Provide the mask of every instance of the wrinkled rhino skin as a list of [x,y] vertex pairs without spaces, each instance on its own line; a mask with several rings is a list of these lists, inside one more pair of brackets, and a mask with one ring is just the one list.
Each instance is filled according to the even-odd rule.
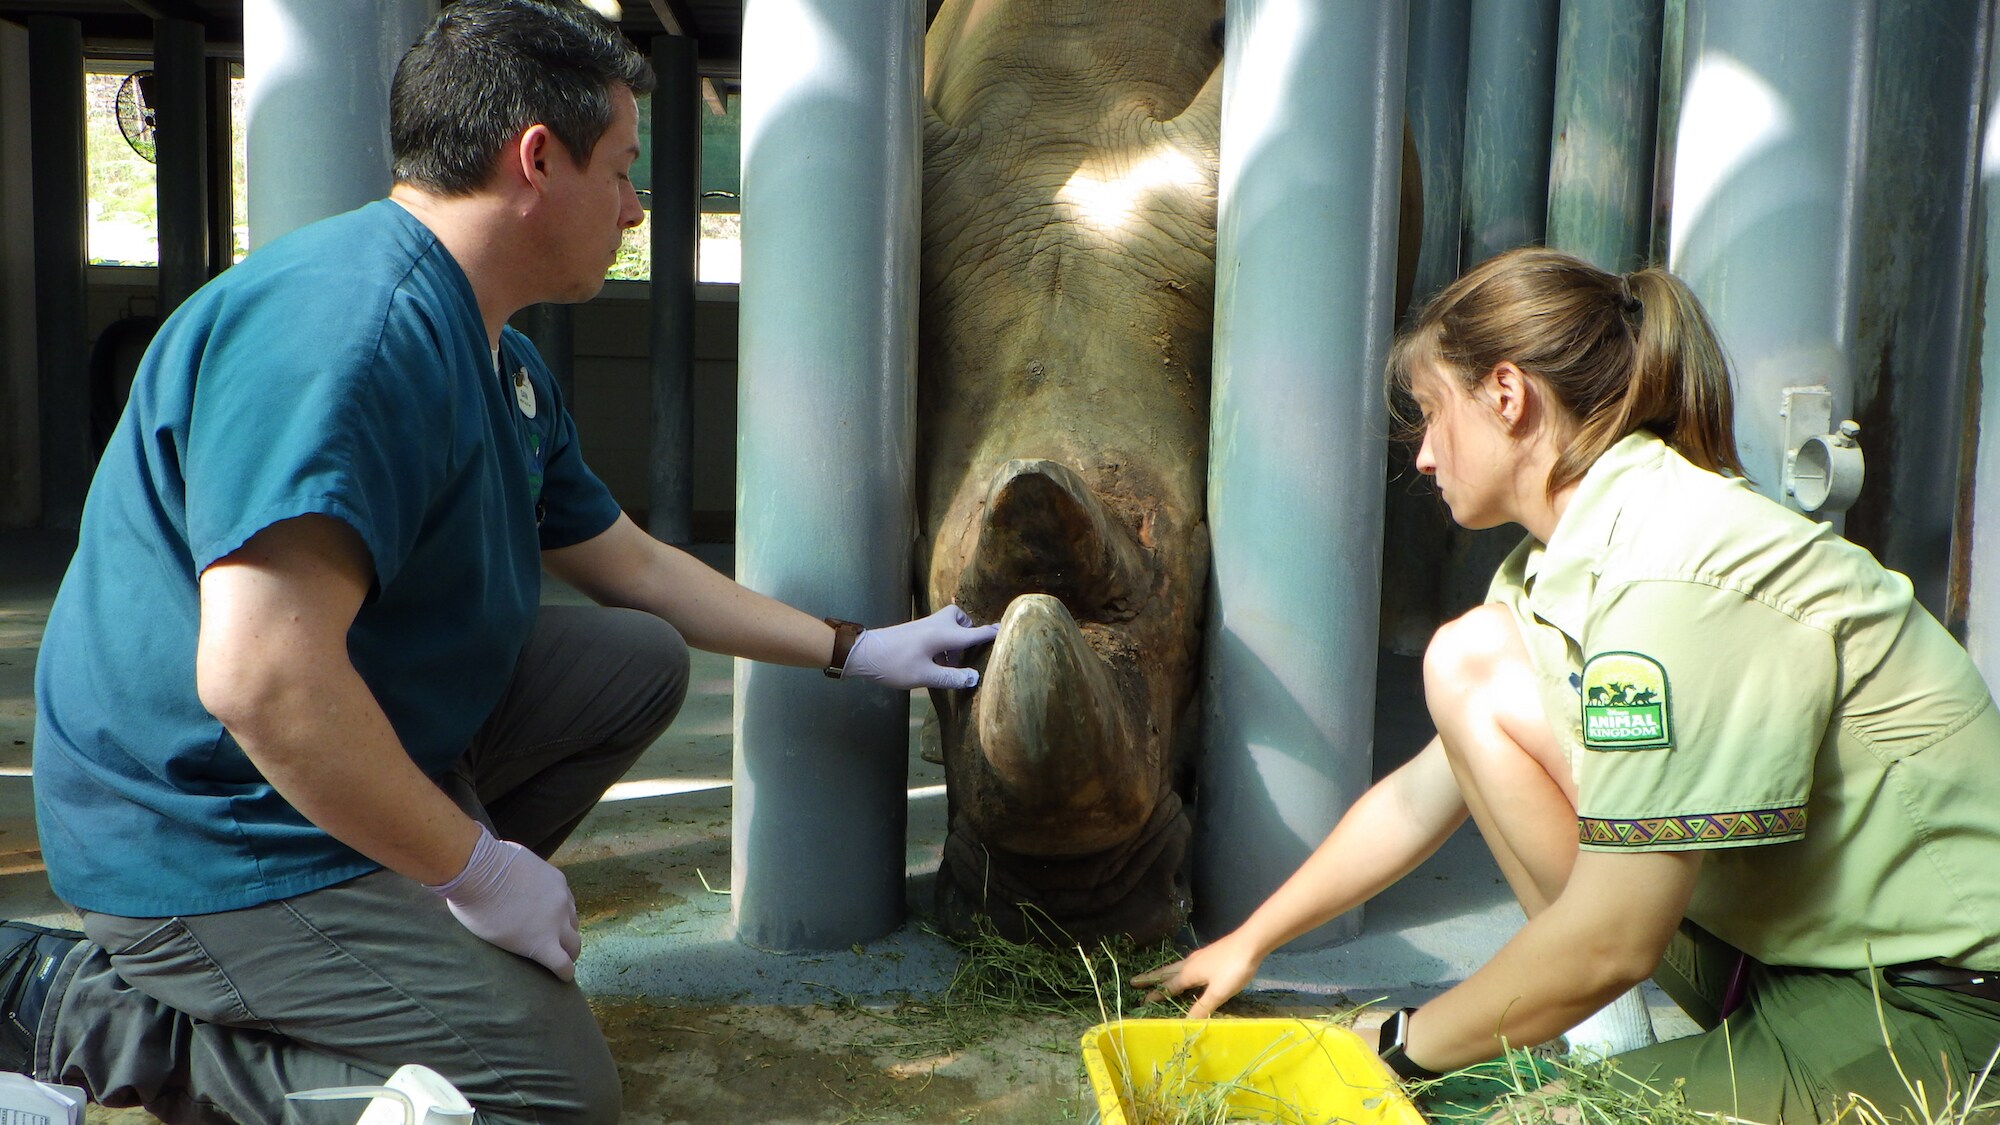
[[977,620],[1002,624],[977,691],[936,696],[949,790],[950,831],[939,879],[939,919],[948,930],[969,933],[983,916],[1006,937],[1088,941],[1120,932],[1148,942],[1179,931],[1189,905],[1185,869],[1190,828],[1175,787],[1197,666],[1209,549],[1203,507],[1214,267],[1218,0],[947,0],[927,38],[927,104],[919,397],[920,585],[931,606],[956,601]]

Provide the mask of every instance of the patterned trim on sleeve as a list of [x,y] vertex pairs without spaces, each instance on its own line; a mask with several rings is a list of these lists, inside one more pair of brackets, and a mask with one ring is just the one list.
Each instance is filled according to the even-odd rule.
[[1689,846],[1765,843],[1797,838],[1804,834],[1807,819],[1805,806],[1774,809],[1625,820],[1578,818],[1580,846],[1656,849]]

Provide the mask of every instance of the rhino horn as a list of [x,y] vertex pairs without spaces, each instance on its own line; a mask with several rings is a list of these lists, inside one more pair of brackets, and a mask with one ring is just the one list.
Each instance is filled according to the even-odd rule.
[[1026,854],[1043,854],[1053,843],[1064,855],[1092,851],[1120,842],[1151,813],[1157,794],[1156,771],[1132,752],[1131,719],[1113,671],[1092,649],[1060,600],[1047,594],[1028,594],[1015,599],[1006,611],[974,705],[974,723],[989,799],[972,802],[995,816],[979,816],[983,836],[999,846]]
[[1151,586],[1151,564],[1133,535],[1075,471],[1055,461],[1016,459],[1002,465],[990,486],[974,549],[959,582],[957,602],[978,617],[991,620],[1020,593],[1046,593],[1058,599],[1079,619],[1101,622],[1129,621]]

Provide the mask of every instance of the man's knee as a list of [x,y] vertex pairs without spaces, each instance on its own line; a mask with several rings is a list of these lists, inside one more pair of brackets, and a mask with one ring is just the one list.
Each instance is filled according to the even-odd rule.
[[[513,1125],[610,1125],[621,1119],[622,1094],[618,1068],[599,1025],[579,992],[551,996],[550,982],[537,980],[515,993],[513,1002],[495,1001],[486,1017],[505,1030],[483,1044],[487,1067],[465,1092],[479,1108],[478,1120]],[[494,978],[493,984],[504,989],[505,978]]]
[[607,610],[604,641],[622,648],[626,658],[620,677],[634,704],[630,723],[634,736],[643,746],[667,728],[684,703],[690,678],[690,650],[677,628],[651,614],[639,610]]
[[615,1066],[606,1052],[600,1065],[585,1065],[555,1073],[522,1076],[506,1099],[473,1099],[478,1110],[478,1120],[503,1125],[615,1125],[622,1116],[622,1093]]
[[568,1082],[558,1098],[534,1108],[537,1114],[531,1120],[543,1123],[561,1122],[567,1125],[615,1125],[622,1117],[622,1093],[616,1067],[607,1051],[602,1054],[600,1064],[578,1068],[567,1075]]

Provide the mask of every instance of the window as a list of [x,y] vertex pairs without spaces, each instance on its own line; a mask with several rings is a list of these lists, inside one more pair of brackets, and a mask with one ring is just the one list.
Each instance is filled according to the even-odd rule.
[[249,241],[247,206],[246,150],[247,144],[247,101],[242,62],[237,62],[230,65],[230,120],[232,263],[241,261],[248,251]]
[[712,87],[716,98],[706,103],[708,111],[702,116],[701,169],[701,209],[697,281],[738,284],[741,276],[740,225],[740,92],[725,90],[718,81]]
[[[93,265],[156,266],[159,260],[156,168],[152,157],[148,94],[151,71],[142,63],[95,60],[86,63],[85,86],[88,258]],[[245,92],[240,62],[230,67],[231,137],[232,261],[240,261],[247,251],[247,200],[245,174]]]
[[[709,79],[704,84],[714,95],[705,99],[701,122],[701,208],[696,280],[705,283],[737,284],[740,280],[740,93],[724,92],[721,80]],[[633,179],[647,212],[641,224],[626,232],[608,276],[612,280],[648,280],[651,275],[650,245],[651,187],[650,98],[641,99],[639,125],[641,154],[634,166]]]
[[[151,75],[139,65],[91,61],[85,66],[85,116],[87,187],[88,261],[92,264],[138,266],[158,265],[159,257],[155,170],[150,147],[151,130],[143,109],[142,85]],[[126,125],[121,130],[119,106],[125,105]]]

